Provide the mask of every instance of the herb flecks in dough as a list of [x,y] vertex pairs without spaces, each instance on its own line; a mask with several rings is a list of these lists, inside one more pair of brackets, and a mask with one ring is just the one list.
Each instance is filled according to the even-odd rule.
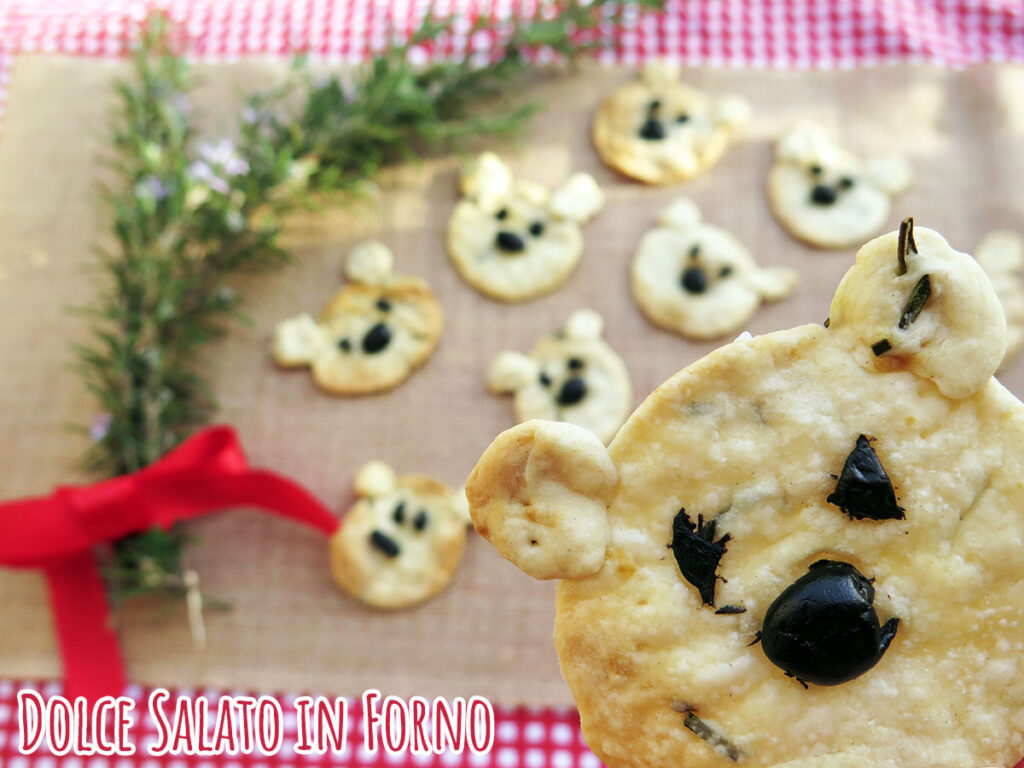
[[930,275],[924,274],[920,279],[915,286],[905,306],[899,321],[898,326],[900,330],[906,330],[911,324],[915,322],[923,309],[931,294]]
[[744,606],[729,604],[719,608],[714,612],[718,615],[732,615],[745,613],[747,610]]
[[906,256],[908,252],[917,255],[917,249],[913,234],[913,217],[907,217],[901,223],[898,238],[898,249],[897,253],[898,261],[898,266],[897,275],[901,276],[907,273],[907,269]]
[[735,762],[739,761],[742,756],[741,750],[718,731],[712,727],[692,712],[687,712],[684,722],[684,726],[716,750]]
[[671,547],[680,571],[685,580],[697,589],[704,604],[713,606],[715,589],[718,577],[716,573],[721,558],[731,537],[728,533],[715,541],[716,525],[714,518],[704,523],[703,516],[699,516],[696,526],[682,507],[675,517],[673,523],[673,535]]
[[853,519],[871,519],[875,520],[904,519],[904,510],[897,503],[893,486],[877,455],[866,436],[860,435],[853,450],[848,456],[834,491],[827,498],[827,502],[837,506]]

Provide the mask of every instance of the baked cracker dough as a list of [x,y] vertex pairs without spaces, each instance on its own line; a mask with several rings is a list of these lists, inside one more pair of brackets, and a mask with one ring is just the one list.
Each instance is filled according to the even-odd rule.
[[397,476],[389,466],[377,460],[363,466],[356,477],[355,489],[360,498],[345,516],[329,544],[331,569],[336,582],[345,592],[374,607],[388,609],[408,607],[433,597],[450,583],[460,563],[465,544],[468,521],[464,493],[424,475]]
[[[585,434],[535,421],[508,430],[484,453],[466,486],[473,521],[513,563],[561,581],[558,588],[555,639],[563,673],[574,694],[587,743],[610,768],[865,768],[956,768],[1011,765],[1024,754],[1024,592],[1019,586],[1024,574],[1024,407],[992,377],[1005,349],[1005,325],[994,290],[976,263],[929,230],[907,228],[864,245],[835,295],[828,327],[810,325],[726,344],[665,382],[633,413],[602,455]],[[844,563],[864,576],[872,616],[896,631],[867,667],[847,681],[802,682],[769,660],[759,635],[770,607],[823,560]],[[873,463],[885,471],[884,493],[852,494],[858,472]],[[680,541],[682,553],[720,553],[700,592],[689,561],[672,547]],[[583,531],[575,557],[545,545],[578,529]],[[876,355],[871,348],[884,337],[891,346]],[[914,319],[899,328],[910,303]],[[920,303],[924,275],[931,287]]]

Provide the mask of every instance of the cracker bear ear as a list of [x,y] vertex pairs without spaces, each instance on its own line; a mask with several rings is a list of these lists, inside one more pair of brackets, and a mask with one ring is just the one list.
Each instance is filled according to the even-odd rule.
[[590,341],[600,339],[603,331],[604,320],[599,313],[590,309],[581,309],[573,312],[566,321],[565,332],[568,337],[575,340]]
[[393,278],[393,256],[390,250],[382,243],[375,241],[367,241],[354,246],[347,257],[344,268],[345,276],[351,281],[369,285],[376,285],[381,286],[386,284]]
[[568,423],[530,420],[500,434],[481,457],[467,482],[466,493],[474,526],[507,559],[529,575],[539,579],[580,578],[594,574],[602,567],[609,538],[607,509],[618,481],[617,471],[604,445],[590,431]]
[[746,280],[763,299],[770,302],[780,301],[788,296],[796,286],[799,281],[799,274],[794,270],[789,268],[776,266],[752,270],[744,275]]
[[951,248],[940,234],[932,230],[914,226],[908,218],[898,234],[894,232],[874,239],[859,250],[855,263],[840,282],[831,305],[829,330],[863,367],[880,372],[907,370],[934,383],[943,395],[956,399],[968,397],[985,385],[1001,363],[1007,344],[1007,330],[1003,310],[990,280],[974,259]]
[[539,374],[537,363],[527,356],[517,352],[506,351],[499,354],[490,365],[487,379],[488,387],[491,391],[501,394],[513,393],[525,385]]
[[359,496],[368,498],[384,496],[392,492],[397,487],[397,479],[394,470],[382,461],[377,460],[365,464],[357,473],[354,484],[354,489]]
[[495,207],[501,199],[507,195],[513,183],[513,176],[507,165],[493,152],[484,152],[463,168],[460,183],[463,195],[476,201],[485,210]]
[[792,125],[778,140],[776,146],[777,159],[799,163],[808,162],[816,158],[821,151],[831,145],[831,141],[823,127],[816,123],[804,121]]
[[672,201],[661,213],[659,217],[659,223],[667,227],[685,231],[699,224],[701,220],[701,213],[699,208],[690,198],[680,197]]
[[654,59],[648,61],[644,66],[641,73],[641,80],[650,87],[657,88],[669,86],[679,82],[681,75],[681,67],[679,63],[661,59]]
[[911,168],[908,161],[904,157],[893,155],[886,155],[873,158],[867,162],[867,172],[870,179],[879,187],[891,195],[895,195],[904,191],[909,185],[911,178]]
[[738,96],[729,95],[718,99],[714,106],[714,115],[717,122],[729,127],[738,127],[749,122],[752,116],[752,107],[746,99]]
[[272,346],[272,353],[277,363],[283,366],[290,367],[308,365],[312,363],[324,348],[327,342],[325,330],[308,314],[303,314],[284,321],[276,326]]
[[552,193],[548,205],[549,211],[557,217],[579,223],[585,222],[601,210],[605,201],[604,193],[591,175],[584,173],[578,173],[571,176],[557,189]]

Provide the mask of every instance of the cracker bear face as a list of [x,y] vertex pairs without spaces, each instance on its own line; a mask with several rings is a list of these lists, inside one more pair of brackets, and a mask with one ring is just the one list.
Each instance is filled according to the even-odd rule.
[[448,248],[451,260],[462,277],[475,289],[492,298],[509,302],[521,302],[549,293],[566,280],[582,255],[583,239],[580,225],[598,212],[604,204],[604,196],[594,179],[586,174],[575,174],[553,193],[541,185],[526,181],[514,181],[508,168],[494,153],[483,153],[462,175],[463,198],[456,206],[449,223]]
[[341,395],[359,395],[388,389],[402,382],[431,355],[439,339],[444,324],[440,304],[426,284],[417,278],[393,274],[391,253],[383,244],[370,242],[355,247],[346,261],[345,273],[351,282],[338,292],[316,320],[305,314],[286,320],[277,326],[271,350],[277,363],[285,367],[311,367],[315,382],[328,392]]
[[651,184],[668,184],[688,180],[713,165],[723,153],[734,131],[749,119],[750,108],[746,101],[734,96],[714,97],[679,81],[679,67],[662,62],[652,62],[645,67],[639,80],[620,88],[602,103],[595,116],[592,131],[595,147],[604,162],[629,177]]
[[727,231],[701,222],[699,208],[688,199],[678,198],[661,214],[659,226],[646,234],[639,245],[632,267],[632,289],[635,300],[651,321],[664,328],[697,339],[710,339],[738,330],[748,321],[762,302],[780,300],[789,294],[799,279],[795,270],[779,267],[759,268],[744,245]]
[[528,355],[507,351],[498,356],[491,365],[488,375],[488,387],[497,394],[514,394],[517,419],[521,421],[540,418],[555,421],[565,421],[588,429],[604,442],[611,439],[628,414],[632,397],[628,374],[621,359],[601,338],[603,323],[601,316],[592,310],[578,310],[570,316],[563,331],[541,338]]
[[[956,252],[935,232],[907,227],[866,244],[835,294],[829,327],[806,326],[727,344],[665,382],[629,418],[605,452],[593,437],[568,425],[532,421],[502,433],[482,456],[465,489],[475,526],[507,557],[534,576],[560,579],[554,635],[563,673],[574,694],[587,743],[610,768],[721,768],[738,763],[759,768],[950,768],[1012,765],[1024,749],[1024,688],[1013,684],[1024,648],[1024,566],[1018,553],[1024,540],[1024,407],[991,378],[1005,347],[1005,327],[992,286],[970,257]],[[881,333],[892,345],[881,356],[870,350]]]
[[840,248],[858,245],[878,232],[888,222],[893,198],[909,185],[911,170],[904,159],[893,156],[877,157],[864,161],[837,145],[821,125],[805,122],[795,126],[779,138],[776,148],[776,158],[768,178],[768,196],[773,213],[786,230],[799,239],[824,248]]
[[408,475],[397,478],[389,466],[379,461],[366,464],[357,475],[355,488],[360,498],[346,515],[330,543],[331,568],[336,581],[343,590],[367,604],[380,608],[402,608],[421,602],[437,594],[449,584],[460,562],[465,543],[468,521],[464,494],[426,476]]

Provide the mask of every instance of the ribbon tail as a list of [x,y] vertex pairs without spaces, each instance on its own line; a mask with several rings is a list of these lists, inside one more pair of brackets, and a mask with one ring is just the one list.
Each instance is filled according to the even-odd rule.
[[110,625],[110,613],[105,587],[92,552],[82,552],[46,566],[46,574],[65,674],[66,686],[64,694],[69,699],[79,696],[85,697],[90,706],[103,696],[117,696],[121,694],[126,682],[125,671],[116,633]]

